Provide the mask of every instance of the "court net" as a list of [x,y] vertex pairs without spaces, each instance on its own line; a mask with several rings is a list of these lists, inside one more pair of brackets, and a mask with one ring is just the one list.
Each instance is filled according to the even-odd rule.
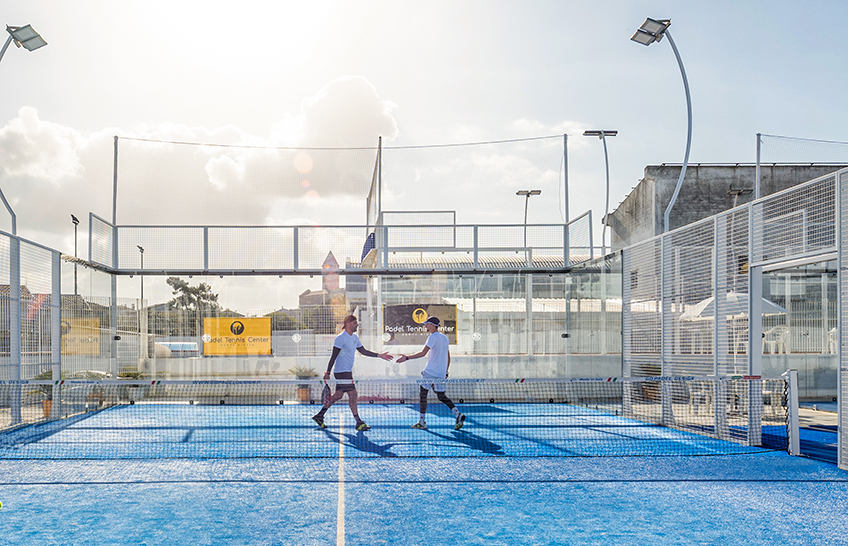
[[346,396],[327,411],[323,430],[310,418],[320,410],[324,382],[316,380],[257,381],[187,380],[150,381],[104,380],[22,381],[12,385],[0,385],[0,459],[81,459],[353,457],[598,456],[683,456],[740,454],[788,448],[786,380],[738,377],[700,378],[515,379],[451,379],[444,382],[446,393],[466,418],[458,431],[454,414],[429,391],[425,431],[410,428],[419,419],[421,381],[356,380],[359,416],[373,428],[365,432],[357,431]]

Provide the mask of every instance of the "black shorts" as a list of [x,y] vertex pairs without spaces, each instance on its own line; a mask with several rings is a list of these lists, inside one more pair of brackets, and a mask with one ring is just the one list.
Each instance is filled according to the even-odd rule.
[[[343,383],[337,384],[336,391],[348,392],[355,391],[355,385],[351,382],[346,381]],[[353,378],[352,372],[335,372],[334,375],[337,380],[352,380]]]

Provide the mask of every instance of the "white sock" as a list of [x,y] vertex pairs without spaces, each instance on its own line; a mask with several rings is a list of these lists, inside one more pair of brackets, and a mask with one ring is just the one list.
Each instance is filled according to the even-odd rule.
[[425,414],[420,414],[419,423],[423,425],[424,423],[425,425]]
[[455,408],[452,408],[452,411],[455,416],[458,416],[460,413],[459,409],[457,407],[453,407]]

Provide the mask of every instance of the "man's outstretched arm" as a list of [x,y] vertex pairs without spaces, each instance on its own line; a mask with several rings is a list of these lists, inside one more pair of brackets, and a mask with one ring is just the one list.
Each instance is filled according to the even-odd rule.
[[393,356],[390,355],[386,352],[382,353],[378,353],[368,350],[363,347],[360,347],[356,349],[359,353],[365,356],[379,358],[386,360],[392,360]]

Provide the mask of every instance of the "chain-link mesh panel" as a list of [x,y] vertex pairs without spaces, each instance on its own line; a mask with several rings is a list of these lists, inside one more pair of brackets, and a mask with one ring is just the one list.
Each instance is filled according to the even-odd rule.
[[670,266],[666,273],[667,290],[665,297],[671,299],[672,329],[666,336],[671,358],[666,364],[665,375],[708,375],[714,372],[714,364],[712,354],[713,325],[716,319],[715,305],[711,314],[708,309],[713,293],[714,269],[714,221],[707,220],[675,231],[667,236],[672,240],[668,249],[671,253]]
[[52,290],[52,261],[54,252],[21,240],[20,256],[21,262],[21,327],[22,377],[31,378],[47,370],[52,362],[51,346],[53,313],[52,306],[53,297]]
[[[118,226],[118,269],[140,270],[142,259],[144,263],[144,269],[151,270],[179,269],[188,270],[201,270],[206,269],[204,261],[204,241],[205,227],[158,227],[154,226],[136,227],[119,227]],[[235,244],[231,250],[235,251]]]
[[753,258],[755,262],[771,261],[783,258],[789,258],[817,252],[835,249],[835,211],[833,205],[835,197],[835,177],[831,176],[774,195],[754,204],[755,224]]
[[13,299],[10,279],[11,275],[11,259],[12,237],[5,234],[0,234],[0,379],[12,379],[15,375],[13,369],[11,347],[12,317],[15,311],[19,310],[19,300]]
[[291,227],[210,227],[207,234],[208,244],[208,269],[270,270],[277,269],[289,270],[295,268],[295,247],[294,243],[295,229]]
[[568,247],[569,253],[568,260],[568,264],[574,264],[588,260],[593,257],[592,246],[592,234],[591,225],[592,217],[591,213],[587,213],[568,223]]
[[747,305],[749,290],[748,268],[750,259],[749,248],[749,223],[750,207],[735,209],[717,217],[717,261],[716,266],[718,273],[716,277],[718,299],[715,312],[717,333],[717,372],[723,374],[747,373],[748,335],[748,326]]
[[657,238],[627,248],[623,252],[622,280],[623,290],[623,299],[624,375],[635,377],[655,376],[661,373],[662,342],[661,287],[660,259],[661,255],[661,240]]
[[113,267],[113,252],[114,238],[113,240],[114,227],[110,224],[95,215],[90,214],[90,256],[89,258],[92,263],[103,265],[109,267]]

